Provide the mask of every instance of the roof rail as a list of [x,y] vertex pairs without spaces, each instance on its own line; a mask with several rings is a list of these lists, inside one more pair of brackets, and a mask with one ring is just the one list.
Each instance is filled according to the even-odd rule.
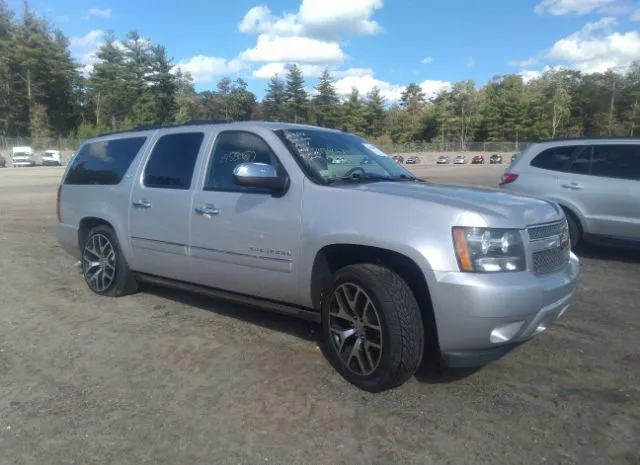
[[131,132],[151,130],[160,129],[173,128],[192,125],[201,125],[218,124],[231,123],[235,121],[231,120],[197,120],[193,119],[195,120],[190,120],[183,123],[179,123],[155,125],[156,124],[139,125],[129,129],[118,130],[116,131],[111,131],[100,134],[99,137],[118,134]]

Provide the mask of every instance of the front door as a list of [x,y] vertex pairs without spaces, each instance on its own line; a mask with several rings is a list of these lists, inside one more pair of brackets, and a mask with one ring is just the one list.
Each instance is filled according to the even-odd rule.
[[135,257],[136,271],[177,279],[185,279],[189,277],[187,251],[189,236],[190,209],[194,175],[199,153],[205,144],[205,133],[200,131],[187,132],[183,131],[171,133],[164,132],[155,142],[146,163],[142,164],[131,193],[129,212],[130,232],[129,239]]
[[198,283],[212,287],[282,301],[294,301],[298,297],[297,270],[302,227],[302,182],[292,179],[287,191],[283,196],[275,197],[267,190],[237,186],[234,182],[232,173],[235,166],[243,162],[258,162],[271,164],[281,176],[289,176],[281,160],[262,136],[246,130],[223,130],[217,136],[202,181],[194,193],[190,215],[191,229],[190,253],[194,266],[198,271]]

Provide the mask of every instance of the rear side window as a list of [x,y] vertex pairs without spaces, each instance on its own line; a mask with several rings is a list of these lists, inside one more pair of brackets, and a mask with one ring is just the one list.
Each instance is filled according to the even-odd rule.
[[563,171],[577,150],[583,149],[583,146],[558,146],[560,147],[555,147],[545,150],[536,156],[531,162],[531,166],[543,169],[555,171]]
[[640,145],[624,144],[619,145],[594,145],[591,166],[591,175],[594,176],[623,179],[640,180]]
[[572,173],[586,175],[588,175],[590,171],[590,159],[591,149],[587,148],[581,152],[579,156],[573,161],[569,170]]
[[147,137],[141,137],[122,138],[86,143],[74,157],[64,182],[65,184],[80,185],[114,185],[120,182],[137,154],[145,142]]
[[170,134],[160,137],[154,147],[144,171],[144,185],[153,188],[176,189],[190,189],[195,165],[202,141],[205,133],[199,132],[190,133],[182,133]]

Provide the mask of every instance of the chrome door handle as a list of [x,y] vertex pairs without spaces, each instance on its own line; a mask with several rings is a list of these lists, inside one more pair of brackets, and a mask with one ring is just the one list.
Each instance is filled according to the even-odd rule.
[[220,210],[212,205],[206,205],[195,208],[195,212],[200,215],[204,216],[208,216],[220,214]]
[[141,208],[150,208],[151,206],[151,202],[145,199],[141,199],[143,200],[137,200],[132,202],[133,206]]
[[567,189],[576,190],[583,189],[583,186],[575,182],[571,182],[563,184],[562,183],[562,187]]

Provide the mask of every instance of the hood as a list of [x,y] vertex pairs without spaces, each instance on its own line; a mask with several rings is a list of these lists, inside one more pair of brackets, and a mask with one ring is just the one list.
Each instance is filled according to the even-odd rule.
[[560,208],[553,203],[524,194],[516,194],[495,188],[488,188],[459,184],[417,184],[406,182],[378,182],[353,186],[355,190],[373,192],[389,196],[428,202],[459,211],[458,218],[466,217],[467,213],[480,215],[488,225],[495,227],[525,228],[530,225],[556,221],[562,218],[563,214]]

